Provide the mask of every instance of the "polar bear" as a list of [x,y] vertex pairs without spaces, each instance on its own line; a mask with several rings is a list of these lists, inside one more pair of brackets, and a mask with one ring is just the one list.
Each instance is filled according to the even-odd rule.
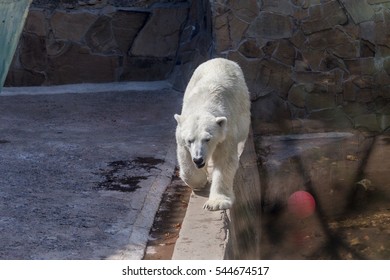
[[209,198],[203,208],[212,211],[231,208],[235,198],[233,190],[234,177],[239,165],[238,144],[246,141],[249,132],[250,122],[250,97],[241,68],[235,62],[221,58],[214,58],[200,65],[194,72],[185,90],[181,115],[175,114],[175,118],[177,122],[176,134],[177,148],[177,155],[180,171],[180,177],[186,184],[195,190],[204,188],[208,182],[207,164],[212,159],[213,167]]

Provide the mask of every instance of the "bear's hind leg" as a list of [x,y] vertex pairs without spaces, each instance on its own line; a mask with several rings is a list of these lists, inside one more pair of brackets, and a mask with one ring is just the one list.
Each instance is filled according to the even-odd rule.
[[204,188],[207,184],[207,171],[206,173],[207,166],[200,169],[196,167],[191,158],[190,154],[184,147],[178,146],[177,155],[180,171],[180,178],[190,187],[194,190],[200,190]]

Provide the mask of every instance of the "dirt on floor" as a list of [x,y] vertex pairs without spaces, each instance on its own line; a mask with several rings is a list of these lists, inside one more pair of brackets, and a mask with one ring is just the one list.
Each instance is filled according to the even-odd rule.
[[153,226],[150,232],[149,242],[148,242],[144,259],[147,260],[170,260],[173,253],[176,241],[178,239],[183,219],[185,215],[192,190],[181,181],[178,175],[177,169],[172,179],[171,183],[167,188],[162,198],[162,200],[155,218]]

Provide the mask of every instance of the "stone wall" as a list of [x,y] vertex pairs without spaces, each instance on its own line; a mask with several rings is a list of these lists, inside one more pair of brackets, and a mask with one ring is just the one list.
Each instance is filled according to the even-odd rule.
[[386,131],[390,126],[390,0],[203,0],[199,1],[183,0],[54,0],[34,0],[21,40],[6,82],[7,86],[30,85],[51,85],[72,83],[170,79],[177,90],[184,90],[194,68],[206,59],[217,56],[226,57],[238,62],[243,69],[252,95],[253,126],[256,133],[271,133],[276,122],[280,128],[289,132],[313,131],[319,129],[333,129],[360,128],[375,132]]
[[[390,6],[390,1],[380,0],[252,0],[245,1],[232,0],[212,0],[214,40],[217,54],[238,62],[243,69],[252,95],[253,105],[254,127],[255,131],[264,133],[264,122],[278,123],[279,127],[292,132],[314,130],[319,127],[328,129],[343,128],[361,128],[376,132],[384,131],[390,127]],[[291,119],[296,120],[284,122]]]
[[[92,0],[86,1],[64,0],[58,1],[35,0],[31,7],[21,39],[6,81],[6,86],[36,85],[51,85],[90,82],[104,82],[138,80],[162,80],[171,77],[173,72],[182,75],[189,75],[186,70],[207,59],[209,46],[211,46],[211,19],[208,23],[204,18],[210,15],[208,1],[187,1],[183,0],[169,1],[146,0],[142,1],[128,0]],[[179,78],[172,78],[181,87]],[[179,57],[179,48],[183,50]]]
[[212,26],[212,14],[209,0],[192,0],[191,3],[187,21],[184,28],[180,39],[180,43],[178,49],[178,54],[175,67],[169,79],[171,80],[174,87],[178,90],[184,91],[191,76],[194,70],[198,65],[212,57],[214,52]]

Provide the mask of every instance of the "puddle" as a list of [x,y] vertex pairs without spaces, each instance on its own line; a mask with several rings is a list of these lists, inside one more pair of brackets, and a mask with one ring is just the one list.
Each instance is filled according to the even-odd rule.
[[141,188],[141,182],[147,180],[149,177],[154,175],[154,171],[159,171],[158,165],[159,165],[165,162],[160,159],[149,157],[138,157],[133,160],[126,160],[116,161],[108,163],[107,168],[101,170],[100,174],[105,180],[99,183],[97,189],[102,189],[114,191],[127,192],[133,192],[140,188]]
[[133,162],[141,167],[147,169],[145,170],[149,170],[153,168],[157,168],[154,166],[164,163],[164,160],[159,159],[151,157],[137,157]]

